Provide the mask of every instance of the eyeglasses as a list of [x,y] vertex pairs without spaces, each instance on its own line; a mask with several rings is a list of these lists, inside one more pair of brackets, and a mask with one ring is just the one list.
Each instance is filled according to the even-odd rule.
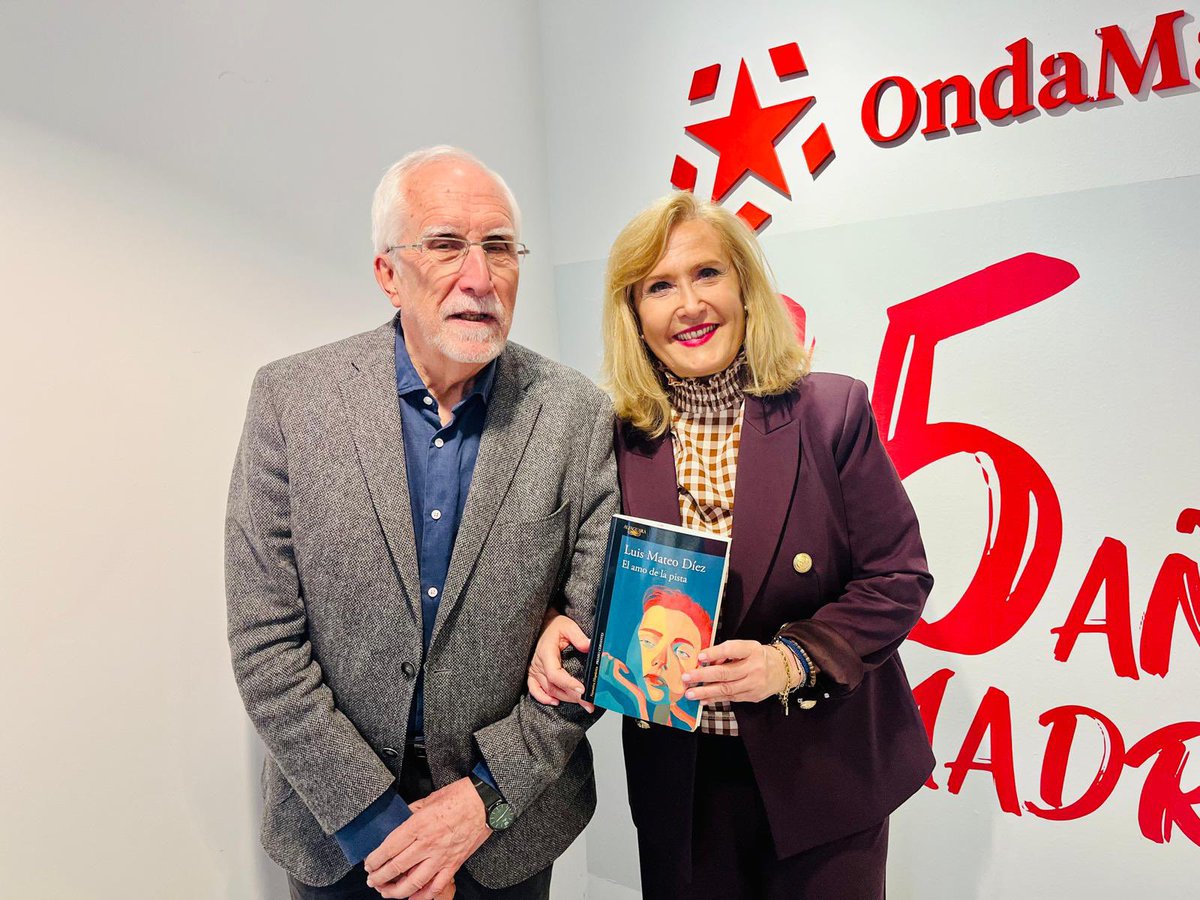
[[448,265],[462,260],[472,246],[480,246],[489,266],[496,268],[514,268],[518,266],[522,257],[530,252],[525,244],[511,240],[491,239],[480,241],[469,241],[463,238],[444,236],[426,237],[419,242],[388,247],[386,252],[409,249],[427,255],[437,264]]

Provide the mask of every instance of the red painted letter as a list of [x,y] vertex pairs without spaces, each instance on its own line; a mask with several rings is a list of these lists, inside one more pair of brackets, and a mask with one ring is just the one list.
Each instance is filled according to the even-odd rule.
[[944,104],[947,92],[953,91],[956,98],[956,117],[952,127],[956,129],[978,124],[974,114],[974,88],[968,79],[961,75],[952,75],[948,79],[932,81],[922,89],[925,96],[926,123],[921,133],[927,136],[946,132]]
[[[1018,117],[1034,109],[1031,102],[1030,69],[1031,42],[1025,37],[1004,48],[1012,55],[1012,62],[997,68],[987,75],[981,85],[979,96],[980,111],[991,121],[998,121],[1011,117]],[[1012,101],[1010,106],[1002,106],[996,97],[999,79],[1006,75],[1009,76],[1012,86]]]
[[[1087,633],[1102,633],[1106,636],[1114,671],[1118,676],[1139,679],[1134,653],[1130,611],[1130,593],[1127,549],[1122,542],[1107,536],[1097,551],[1066,620],[1061,627],[1051,629],[1051,633],[1060,635],[1054,649],[1054,658],[1062,663],[1068,659],[1080,634]],[[1105,593],[1104,616],[1094,624],[1088,624],[1087,618],[1103,586]]]
[[[1083,64],[1078,56],[1069,52],[1063,52],[1046,58],[1041,64],[1040,71],[1048,80],[1038,93],[1038,103],[1043,109],[1052,110],[1064,104],[1078,105],[1090,102],[1093,98],[1088,95]],[[1054,89],[1060,85],[1065,89],[1061,95],[1056,95]],[[1054,75],[1060,63],[1062,67],[1062,74]]]
[[[954,761],[946,764],[951,773],[947,785],[949,793],[959,793],[966,776],[970,770],[988,771],[992,774],[1000,806],[1003,811],[1021,816],[1016,787],[1013,754],[1011,714],[1009,698],[1004,692],[994,687],[989,687],[970,726],[959,753]],[[990,733],[991,758],[980,760],[975,758],[983,739]]]
[[[916,703],[930,743],[932,746],[937,717],[950,679],[955,673],[949,669],[941,669],[931,675],[911,690]],[[924,786],[937,790],[938,787],[931,773]]]
[[[1083,706],[1061,706],[1044,713],[1038,723],[1051,728],[1044,757],[1041,776],[1041,795],[1050,808],[1039,807],[1031,802],[1024,803],[1027,809],[1038,817],[1054,820],[1069,820],[1083,817],[1097,810],[1112,793],[1122,774],[1125,752],[1124,741],[1116,725],[1102,714]],[[1091,783],[1081,796],[1072,803],[1064,805],[1063,796],[1066,771],[1080,716],[1087,716],[1099,725],[1104,738],[1104,752],[1097,771]]]
[[1194,560],[1177,553],[1168,555],[1162,564],[1149,598],[1140,641],[1140,658],[1142,669],[1149,674],[1165,677],[1169,669],[1173,632],[1178,610],[1182,610],[1184,618],[1197,642],[1200,643],[1200,568]]
[[1148,73],[1152,54],[1157,51],[1161,78],[1151,87],[1156,92],[1189,84],[1189,78],[1180,65],[1179,47],[1177,43],[1174,22],[1185,15],[1184,9],[1158,15],[1144,55],[1139,61],[1120,27],[1114,24],[1100,29],[1096,33],[1101,39],[1101,57],[1097,100],[1111,99],[1114,95],[1110,87],[1112,63],[1116,66],[1130,93],[1138,94]]
[[1153,842],[1164,843],[1170,840],[1172,827],[1177,824],[1186,838],[1200,846],[1200,819],[1195,808],[1200,804],[1200,785],[1186,792],[1181,785],[1183,771],[1190,754],[1184,742],[1200,737],[1200,722],[1183,722],[1161,728],[1136,743],[1128,752],[1127,765],[1140,768],[1151,756],[1158,755],[1147,775],[1139,805],[1139,823],[1142,833]]
[[[893,76],[879,81],[868,90],[863,102],[861,115],[864,128],[872,140],[879,144],[888,144],[904,137],[915,124],[920,108],[919,98],[915,87],[907,80],[900,76]],[[889,86],[896,86],[900,91],[902,105],[900,121],[896,129],[889,135],[885,135],[881,132],[879,124],[879,106],[883,95]]]
[[[939,341],[982,326],[1050,298],[1078,279],[1077,269],[1063,260],[1027,253],[1002,262],[888,309],[889,324],[879,358],[872,401],[880,429],[901,478],[957,453],[989,456],[999,483],[988,488],[999,493],[999,520],[989,522],[987,541],[974,576],[955,607],[934,624],[921,620],[911,634],[911,638],[939,650],[979,655],[1002,645],[1017,633],[1037,607],[1053,573],[1062,541],[1062,516],[1057,494],[1044,470],[1021,447],[978,425],[955,422],[930,423],[929,412],[935,350]],[[900,377],[907,361],[907,374],[903,385]],[[1025,560],[1026,545],[1032,537],[1032,546]]]

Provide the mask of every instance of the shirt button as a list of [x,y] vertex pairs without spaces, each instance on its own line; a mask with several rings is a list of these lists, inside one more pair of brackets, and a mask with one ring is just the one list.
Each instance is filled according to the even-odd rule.
[[431,518],[435,520],[439,520],[442,515],[441,511],[435,508],[431,513]]
[[423,399],[423,403],[428,406],[430,406],[434,403],[430,396],[426,395]]
[[432,586],[427,589],[427,593],[430,598],[435,598],[438,594],[438,589]]
[[440,438],[436,438],[434,441],[434,445],[438,448],[444,447],[444,440]]

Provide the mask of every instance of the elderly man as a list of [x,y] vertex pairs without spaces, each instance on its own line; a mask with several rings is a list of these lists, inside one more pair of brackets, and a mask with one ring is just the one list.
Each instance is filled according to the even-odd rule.
[[600,576],[609,518],[618,506],[609,405],[582,375],[507,341],[523,255],[517,205],[502,179],[464,151],[441,146],[409,155],[386,172],[372,204],[376,279],[399,313],[379,329],[264,366],[255,378],[231,484],[226,536],[229,637],[235,675],[249,715],[266,745],[262,839],[266,851],[289,873],[293,898],[435,897],[454,882],[461,898],[548,898],[551,863],[581,831],[594,809],[595,790],[585,730],[591,719],[574,704],[545,708],[524,693],[526,666],[548,605],[587,622]]

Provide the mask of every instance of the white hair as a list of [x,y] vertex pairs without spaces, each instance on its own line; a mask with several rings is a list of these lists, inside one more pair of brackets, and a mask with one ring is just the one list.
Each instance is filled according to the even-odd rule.
[[520,232],[520,211],[514,195],[502,177],[466,150],[448,145],[440,145],[411,152],[395,163],[385,172],[375,191],[372,206],[372,239],[376,254],[383,254],[392,242],[393,237],[402,231],[405,215],[404,194],[407,178],[415,171],[425,165],[438,160],[451,159],[469,163],[478,167],[494,180],[509,205],[517,238]]

